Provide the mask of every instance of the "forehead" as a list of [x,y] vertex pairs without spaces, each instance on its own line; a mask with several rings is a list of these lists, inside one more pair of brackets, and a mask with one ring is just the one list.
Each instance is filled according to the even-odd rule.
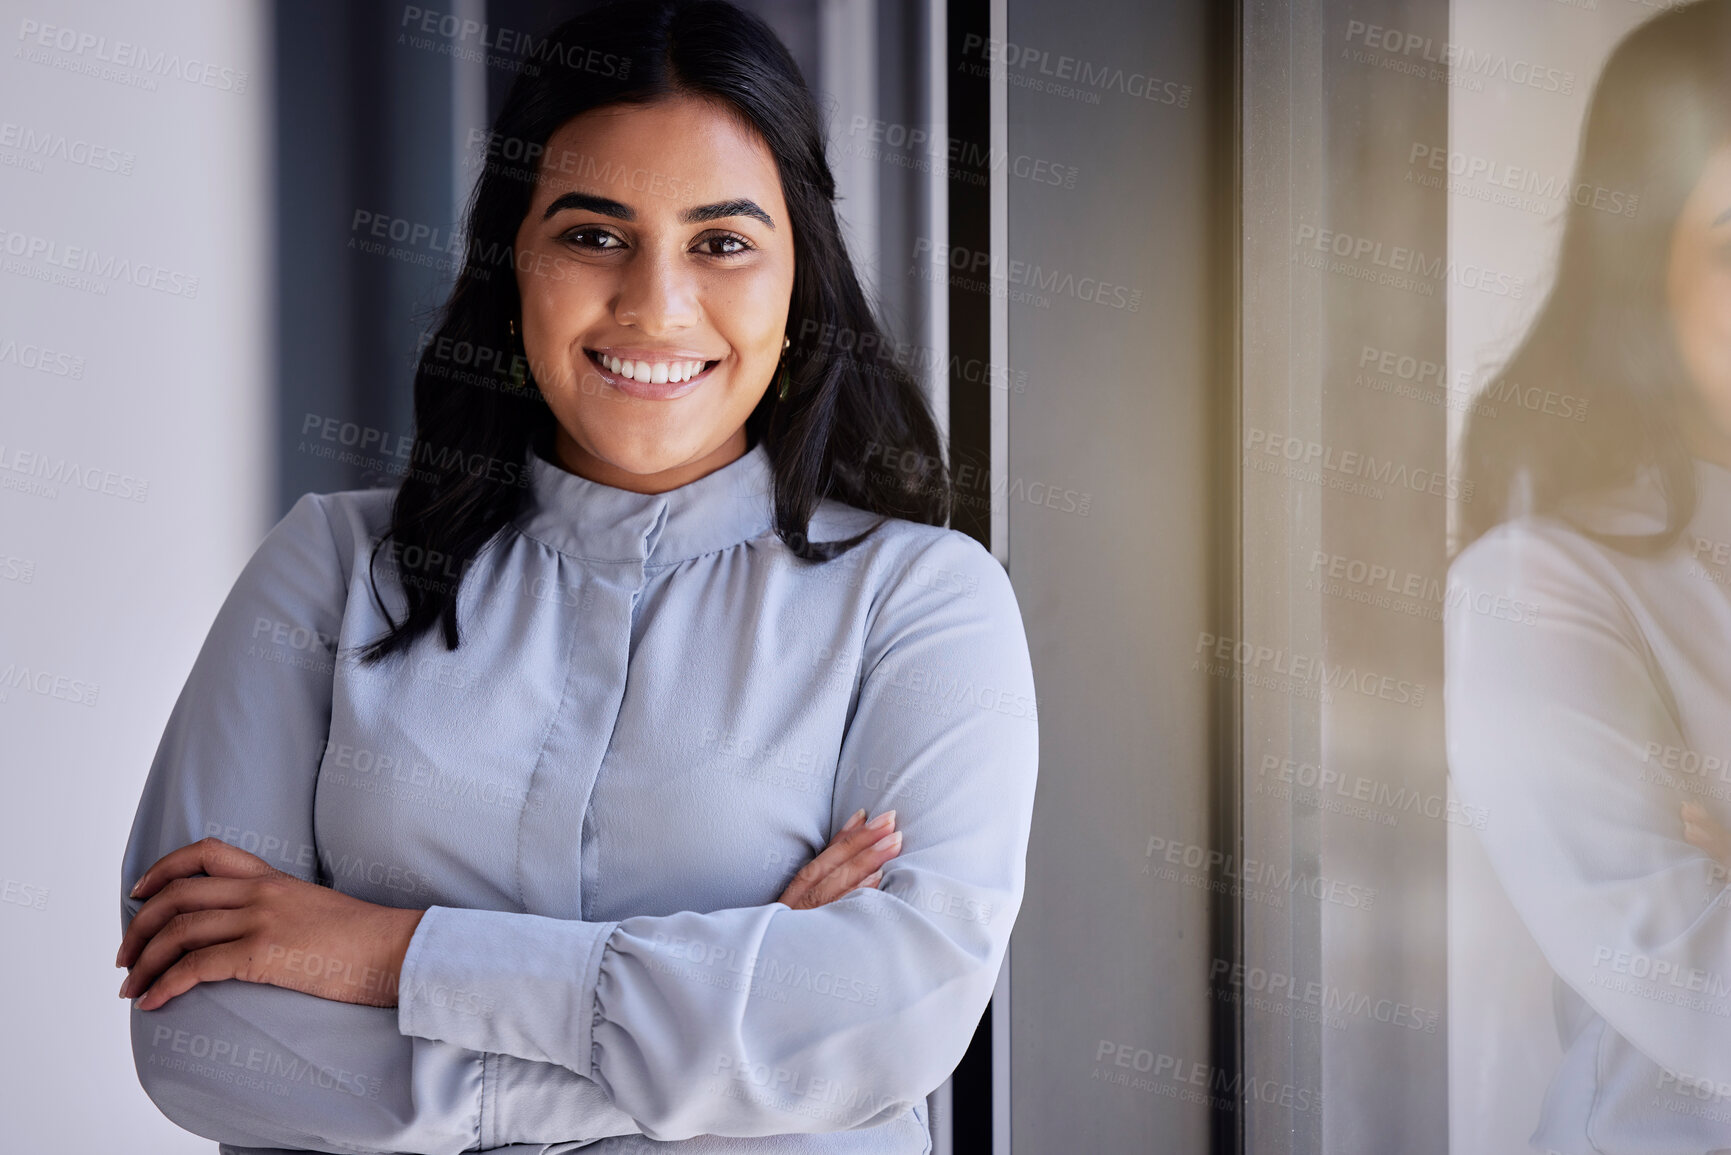
[[566,121],[549,138],[539,162],[533,203],[539,206],[572,189],[599,194],[650,213],[740,197],[754,199],[779,220],[783,215],[770,206],[782,204],[780,181],[773,154],[760,135],[721,102],[694,97],[675,97],[640,105],[614,105],[592,110]]

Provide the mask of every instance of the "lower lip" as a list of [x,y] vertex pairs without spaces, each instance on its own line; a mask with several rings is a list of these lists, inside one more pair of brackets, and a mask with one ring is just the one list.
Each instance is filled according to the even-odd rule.
[[685,395],[704,383],[720,362],[709,362],[707,367],[695,376],[682,382],[657,383],[626,378],[614,373],[599,362],[594,354],[585,351],[590,364],[605,382],[630,396],[650,400],[671,400]]

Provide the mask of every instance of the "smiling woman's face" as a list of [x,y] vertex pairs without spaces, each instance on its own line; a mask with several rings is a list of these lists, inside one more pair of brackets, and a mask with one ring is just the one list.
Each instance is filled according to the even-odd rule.
[[1673,333],[1690,382],[1693,405],[1686,407],[1685,435],[1698,453],[1731,465],[1731,144],[1715,151],[1687,200],[1674,229],[1669,260],[1667,294]]
[[516,274],[523,309],[519,327],[533,374],[559,425],[554,446],[564,467],[593,481],[639,492],[663,492],[717,469],[746,452],[745,421],[768,387],[782,352],[794,274],[794,245],[775,161],[764,141],[717,103],[681,96],[646,105],[610,106],[574,117],[549,137],[531,204],[515,240]]

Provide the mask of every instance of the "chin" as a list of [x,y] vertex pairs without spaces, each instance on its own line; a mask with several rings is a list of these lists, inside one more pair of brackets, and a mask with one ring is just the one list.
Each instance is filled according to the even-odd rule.
[[639,476],[654,475],[686,464],[705,454],[702,438],[656,436],[648,434],[642,437],[595,439],[594,455],[615,468]]

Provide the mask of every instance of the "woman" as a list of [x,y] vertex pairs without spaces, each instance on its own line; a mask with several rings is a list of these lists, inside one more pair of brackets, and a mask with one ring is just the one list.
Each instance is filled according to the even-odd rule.
[[[140,1081],[165,1115],[233,1151],[264,1146],[374,1152],[626,1150],[653,1138],[690,1151],[927,1152],[926,1099],[959,1061],[990,995],[1021,898],[1038,750],[1031,667],[1016,601],[1003,569],[973,539],[944,528],[946,485],[934,426],[911,376],[887,361],[862,372],[858,347],[885,348],[839,238],[820,122],[795,65],[767,28],[724,2],[613,5],[562,25],[536,52],[507,99],[469,215],[468,259],[417,374],[414,468],[398,489],[304,496],[271,532],[228,596],[175,709],[144,790],[123,863],[123,944]],[[451,366],[505,346],[512,371],[477,383]]]
[[[1708,853],[1710,832],[1731,816],[1731,412],[1731,2],[1706,0],[1668,11],[1635,30],[1613,51],[1590,103],[1553,291],[1498,383],[1569,392],[1587,401],[1583,421],[1513,407],[1472,418],[1464,446],[1466,468],[1493,508],[1463,507],[1463,546],[1451,568],[1445,683],[1449,769],[1462,799],[1489,812],[1481,840],[1506,892],[1553,969],[1562,1058],[1536,1117],[1533,1147],[1559,1152],[1706,1152],[1731,1148],[1731,900],[1726,869]],[[1634,214],[1607,212],[1595,189],[1637,195]],[[1497,615],[1496,605],[1534,606],[1534,615]]]

